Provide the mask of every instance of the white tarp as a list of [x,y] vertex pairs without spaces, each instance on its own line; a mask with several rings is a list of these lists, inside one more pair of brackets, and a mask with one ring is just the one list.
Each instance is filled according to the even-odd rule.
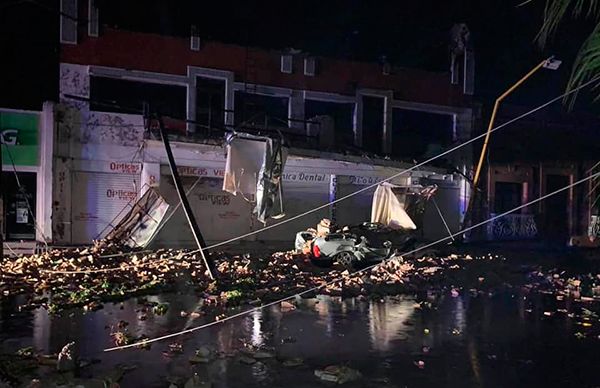
[[371,212],[371,222],[380,223],[394,229],[416,229],[416,225],[405,211],[404,206],[393,191],[394,185],[393,185],[386,182],[379,185],[374,193]]

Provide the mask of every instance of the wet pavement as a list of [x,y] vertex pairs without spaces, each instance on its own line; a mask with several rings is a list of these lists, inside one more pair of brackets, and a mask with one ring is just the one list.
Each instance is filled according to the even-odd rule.
[[[170,305],[163,316],[151,314],[141,321],[137,299],[115,304],[106,304],[102,310],[86,313],[80,310],[50,316],[45,309],[18,312],[19,299],[2,300],[0,315],[0,351],[10,354],[28,345],[43,353],[57,353],[68,341],[75,341],[81,358],[98,361],[80,370],[81,377],[106,378],[120,365],[136,367],[123,375],[119,385],[129,387],[166,387],[173,383],[181,386],[195,373],[200,380],[213,382],[213,387],[312,387],[333,385],[318,379],[313,372],[329,365],[346,365],[361,372],[363,378],[343,385],[352,387],[600,387],[599,333],[596,320],[590,327],[582,328],[576,315],[582,306],[567,299],[558,302],[554,295],[530,292],[520,287],[491,294],[463,291],[454,298],[449,290],[374,300],[363,298],[344,299],[324,296],[296,300],[296,310],[283,312],[278,305],[176,339],[154,343],[149,350],[133,349],[104,353],[103,349],[115,346],[110,334],[122,320],[128,322],[127,331],[134,336],[155,337],[214,320],[211,316],[194,319],[181,313],[195,310],[200,299],[194,295],[170,294],[151,296],[146,299]],[[250,365],[240,362],[239,352],[244,343],[268,350],[265,358]],[[205,364],[190,364],[189,359],[202,345],[208,345],[219,351],[220,357]],[[164,354],[175,340],[183,345],[181,354]],[[283,361],[302,358],[302,365],[292,367],[284,366]],[[43,375],[53,367],[42,367],[35,373]],[[238,309],[229,309],[228,314],[235,313]],[[577,335],[584,330],[586,338]],[[593,309],[596,302],[585,308]]]

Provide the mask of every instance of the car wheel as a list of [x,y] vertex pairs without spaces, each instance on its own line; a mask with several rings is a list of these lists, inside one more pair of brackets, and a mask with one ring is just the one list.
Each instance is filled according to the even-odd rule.
[[344,267],[348,268],[352,268],[354,263],[356,259],[353,253],[349,251],[343,251],[337,254],[336,254],[334,258],[336,262]]

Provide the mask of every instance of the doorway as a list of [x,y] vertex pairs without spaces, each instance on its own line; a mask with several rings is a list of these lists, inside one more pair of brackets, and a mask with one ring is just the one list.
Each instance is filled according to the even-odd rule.
[[[2,212],[4,216],[5,234],[7,241],[30,240],[35,240],[36,234],[34,217],[36,209],[36,173],[30,172],[20,172],[16,173],[17,177],[12,173],[4,172],[2,175],[2,193],[4,200],[3,204],[4,208]],[[20,189],[18,183],[20,183]]]

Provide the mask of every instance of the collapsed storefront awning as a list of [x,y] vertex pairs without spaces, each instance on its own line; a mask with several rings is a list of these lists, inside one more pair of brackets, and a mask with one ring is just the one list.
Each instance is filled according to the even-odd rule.
[[236,195],[240,193],[247,201],[256,203],[253,213],[257,215],[257,219],[264,224],[268,218],[280,218],[284,217],[282,185],[282,175],[287,155],[287,148],[283,146],[283,140],[240,133],[232,133],[227,136],[227,159],[223,186],[223,190]]
[[141,198],[133,205],[131,209],[106,237],[105,242],[118,242],[123,244],[132,248],[145,248],[153,239],[169,207],[169,205],[161,195],[153,188],[149,188]]

